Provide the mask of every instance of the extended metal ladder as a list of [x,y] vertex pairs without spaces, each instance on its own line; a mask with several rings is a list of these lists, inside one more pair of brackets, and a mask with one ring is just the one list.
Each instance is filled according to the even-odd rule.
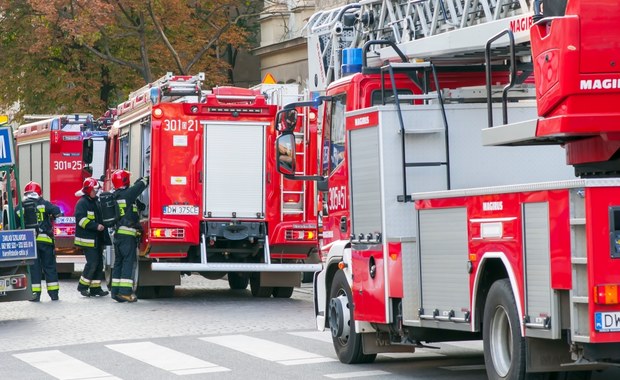
[[572,287],[569,293],[570,301],[570,316],[571,320],[570,324],[571,340],[578,342],[589,342],[590,329],[589,312],[590,293],[588,290],[588,260],[587,256],[586,219],[584,189],[571,189],[570,194],[570,217],[571,251]]
[[[407,173],[407,168],[424,167],[435,167],[440,166],[445,168],[446,191],[451,188],[450,180],[449,141],[448,124],[441,89],[437,90],[438,84],[436,71],[432,64],[428,62],[419,63],[390,63],[379,68],[382,76],[388,75],[392,90],[391,95],[397,112],[401,142],[403,193],[397,197],[399,202],[410,202],[412,199],[408,188]],[[443,160],[437,161],[407,161],[406,155],[407,145],[406,139],[437,133],[443,133],[442,145],[440,149],[444,150]],[[441,126],[432,126],[428,128],[406,128],[400,101],[413,102],[417,104],[429,104],[436,101],[439,106],[437,111],[441,113]],[[420,94],[400,94],[396,85],[395,75],[399,73],[407,73],[410,78],[420,78],[418,85],[423,92]],[[382,87],[381,91],[383,104],[387,103],[385,80],[381,80]],[[431,84],[435,84],[436,91],[430,91]]]
[[[306,29],[308,40],[308,56],[311,64],[310,68],[320,72],[310,74],[310,88],[314,91],[323,91],[330,82],[339,79],[342,75],[340,66],[342,49],[361,47],[367,40],[388,40],[394,42],[408,58],[430,59],[462,57],[468,60],[472,60],[472,54],[476,54],[478,60],[483,57],[484,41],[501,31],[509,28],[513,30],[517,44],[527,44],[529,40],[529,28],[534,7],[534,0],[364,0],[357,3],[326,11],[316,13],[309,19]],[[380,62],[396,59],[396,54],[392,48],[375,49],[376,56]]]
[[[294,214],[297,215],[302,215],[305,220],[306,214],[306,181],[287,181],[284,176],[280,176],[281,202],[280,208],[281,212],[281,219],[286,215]],[[301,131],[294,132],[296,147],[296,159],[298,164],[302,162],[301,169],[297,168],[295,174],[299,176],[307,175],[306,170],[308,163],[307,151],[309,130],[309,122],[308,107],[304,107],[304,111],[301,115],[301,120],[302,124]],[[301,187],[296,189],[291,189],[290,185],[295,185]]]
[[201,72],[193,76],[175,76],[170,71],[157,80],[144,86],[137,90],[130,93],[126,101],[117,106],[117,115],[125,114],[133,110],[139,109],[143,107],[148,103],[154,101],[155,94],[151,93],[152,89],[157,89],[158,102],[165,98],[169,101],[173,98],[179,99],[185,96],[195,96],[200,97],[202,93],[201,85],[205,78],[205,74]]

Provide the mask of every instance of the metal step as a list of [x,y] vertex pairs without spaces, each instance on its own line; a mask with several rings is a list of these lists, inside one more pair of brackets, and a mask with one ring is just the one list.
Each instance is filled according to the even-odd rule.
[[316,272],[322,270],[322,264],[275,264],[253,263],[209,263],[205,264],[199,263],[181,263],[177,262],[167,263],[155,262],[150,264],[153,271],[177,271],[206,272],[210,271],[217,272],[227,272],[231,271],[236,272]]
[[571,297],[571,302],[576,303],[587,304],[589,301],[589,297],[585,296],[575,296]]
[[200,251],[201,263],[171,262],[154,262],[150,264],[153,271],[169,271],[192,272],[226,272],[230,271],[239,272],[316,272],[322,270],[322,264],[272,264],[269,248],[269,241],[268,236],[265,236],[264,263],[210,263],[207,261],[206,244],[206,239],[203,233],[201,239]]
[[573,264],[582,265],[586,265],[587,263],[587,258],[583,257],[572,257],[571,259],[571,263]]
[[444,131],[446,129],[442,128],[421,128],[419,129],[405,129],[405,135],[412,135],[429,134],[440,133]]

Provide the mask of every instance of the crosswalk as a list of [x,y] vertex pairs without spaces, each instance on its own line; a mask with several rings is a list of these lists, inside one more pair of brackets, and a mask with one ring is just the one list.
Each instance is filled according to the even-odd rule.
[[[120,342],[97,344],[91,348],[96,354],[85,355],[75,347],[14,353],[12,357],[27,365],[20,374],[33,373],[32,378],[68,380],[123,380],[134,378],[124,368],[129,368],[133,365],[142,365],[150,368],[151,377],[170,378],[191,375],[210,376],[215,379],[237,370],[236,365],[248,367],[244,362],[251,360],[286,369],[298,368],[293,366],[317,366],[315,373],[326,379],[376,378],[389,377],[391,372],[371,366],[348,366],[340,364],[331,346],[330,332],[304,331],[273,333],[266,337],[240,334],[199,337],[183,337],[183,343],[161,340],[154,341]],[[386,358],[431,357],[445,356],[441,353],[430,349],[418,349],[417,353],[380,355]],[[481,342],[454,343],[453,349],[483,351]],[[111,366],[109,362],[124,362],[123,366]],[[463,370],[482,369],[470,365]],[[458,365],[445,369],[452,371],[458,370]],[[49,375],[44,377],[42,373]]]

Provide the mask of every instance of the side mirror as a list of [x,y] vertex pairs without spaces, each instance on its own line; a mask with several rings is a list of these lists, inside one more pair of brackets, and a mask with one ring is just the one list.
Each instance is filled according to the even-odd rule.
[[82,170],[82,178],[85,179],[93,176],[93,168],[89,165],[88,164],[84,166]]
[[276,116],[276,129],[281,132],[293,132],[297,124],[298,113],[296,109],[285,109],[278,112]]
[[94,149],[93,140],[90,138],[83,140],[83,150],[82,155],[84,163],[89,164],[91,164],[93,159],[93,151]]
[[295,148],[295,137],[293,133],[289,133],[281,135],[277,138],[276,143],[276,150],[277,158],[276,156],[277,168],[278,172],[286,176],[294,176],[295,172],[295,159],[296,155]]

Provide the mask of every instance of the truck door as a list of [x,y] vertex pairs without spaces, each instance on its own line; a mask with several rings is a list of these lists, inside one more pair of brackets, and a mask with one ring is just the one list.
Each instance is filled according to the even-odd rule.
[[347,173],[348,169],[346,161],[345,140],[345,125],[346,93],[333,96],[332,102],[327,104],[323,134],[323,138],[321,158],[321,174],[328,179],[329,189],[323,196],[328,214],[323,216],[324,231],[324,244],[328,244],[332,241],[349,239],[349,224],[348,214],[349,194]]
[[[151,176],[151,123],[150,121],[143,124],[141,130],[141,149],[142,165],[140,169],[140,176],[142,177]],[[140,196],[139,200],[147,207],[141,212],[143,217],[148,216],[149,206],[149,199],[150,187],[147,187]]]

